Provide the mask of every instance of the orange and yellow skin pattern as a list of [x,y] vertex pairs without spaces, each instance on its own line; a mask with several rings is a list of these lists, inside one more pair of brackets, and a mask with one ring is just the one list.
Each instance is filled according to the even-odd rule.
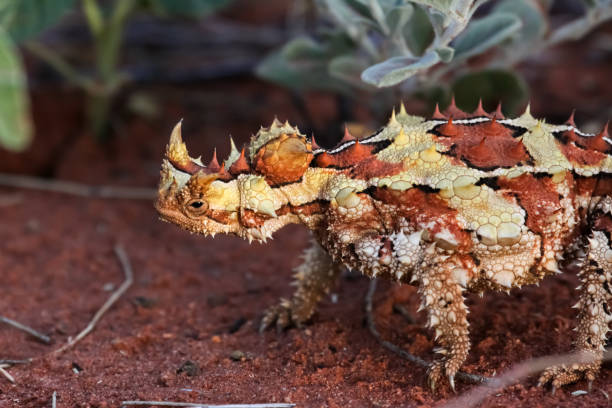
[[206,234],[227,233],[262,242],[288,223],[302,223],[312,231],[315,243],[305,253],[303,264],[296,271],[297,289],[294,296],[269,309],[261,323],[262,330],[274,324],[279,329],[300,325],[311,317],[319,300],[330,290],[344,265],[371,277],[382,277],[416,285],[441,354],[429,370],[429,382],[433,389],[445,377],[454,389],[454,377],[468,355],[470,343],[464,292],[502,291],[537,283],[547,275],[560,272],[560,262],[570,263],[581,270],[575,348],[593,357],[590,363],[551,367],[540,376],[540,383],[551,383],[554,388],[582,379],[593,382],[599,370],[611,315],[609,305],[612,294],[612,143],[605,128],[599,135],[589,135],[577,130],[572,117],[564,125],[552,125],[534,118],[528,110],[515,119],[505,119],[499,110],[491,115],[480,107],[470,115],[452,106],[443,114],[437,110],[430,119],[408,115],[402,106],[376,134],[357,140],[347,132],[336,148],[325,150],[287,123],[274,122],[269,128],[261,128],[246,150],[238,151],[232,142],[230,157],[219,165],[215,156],[208,166],[190,157],[182,140],[180,123],[175,127],[166,151],[156,207],[162,218],[192,232]]

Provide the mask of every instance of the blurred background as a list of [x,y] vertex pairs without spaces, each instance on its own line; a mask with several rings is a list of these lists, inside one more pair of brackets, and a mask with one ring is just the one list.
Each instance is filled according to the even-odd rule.
[[443,109],[454,95],[459,107],[471,112],[482,97],[485,109],[493,111],[500,102],[505,115],[517,115],[530,100],[533,114],[561,124],[575,108],[578,125],[585,131],[597,132],[612,115],[612,24],[612,3],[608,0],[505,0],[479,1],[423,0],[307,0],[285,1],[213,0],[19,0],[0,3],[0,171],[96,183],[112,183],[154,186],[168,133],[178,120],[184,118],[184,135],[193,156],[210,155],[215,146],[221,157],[228,153],[230,134],[239,146],[275,117],[298,125],[305,134],[315,133],[319,143],[330,148],[340,138],[345,124],[359,137],[384,124],[393,107],[404,101],[410,113],[428,116],[438,102]]

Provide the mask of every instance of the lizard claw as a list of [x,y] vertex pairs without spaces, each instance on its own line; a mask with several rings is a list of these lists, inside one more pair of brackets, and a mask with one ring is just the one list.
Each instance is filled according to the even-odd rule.
[[557,389],[571,383],[586,378],[590,392],[592,387],[592,383],[600,366],[600,362],[593,362],[589,363],[566,365],[561,364],[556,366],[550,367],[542,373],[539,379],[538,386],[542,386],[545,384],[550,383],[553,396]]
[[434,393],[436,389],[436,380],[430,377],[428,380],[428,384],[430,388],[432,393]]
[[278,304],[271,307],[266,310],[260,324],[259,330],[260,334],[273,325],[276,324],[277,332],[281,332],[289,326],[291,322],[291,313],[290,302],[286,299],[282,299]]
[[431,365],[428,372],[428,384],[432,392],[435,392],[438,382],[442,377],[443,363],[440,361],[434,361]]
[[281,333],[288,328],[293,327],[301,328],[303,325],[303,321],[298,316],[294,308],[294,304],[289,300],[281,298],[280,303],[269,308],[265,311],[259,327],[259,332],[262,333],[271,326],[275,324],[277,333]]
[[450,387],[454,394],[455,392],[456,394],[455,386],[454,375],[449,375],[448,378],[448,382],[449,380]]
[[551,388],[551,396],[554,396],[556,392],[557,387],[553,385]]

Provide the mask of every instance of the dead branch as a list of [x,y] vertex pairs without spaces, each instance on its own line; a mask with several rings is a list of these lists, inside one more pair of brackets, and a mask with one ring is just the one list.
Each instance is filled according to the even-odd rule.
[[[377,329],[373,313],[373,297],[376,290],[377,282],[374,278],[370,283],[368,291],[365,298],[365,305],[367,324],[368,328],[371,333],[382,346],[390,351],[399,355],[403,358],[425,368],[429,368],[431,364],[426,361],[405,351],[398,346],[390,342],[383,339]],[[465,382],[474,383],[488,383],[491,379],[481,376],[462,372],[458,372],[456,376],[459,379]]]
[[295,404],[289,403],[273,403],[251,404],[231,404],[215,405],[195,403],[162,401],[122,401],[122,407],[130,405],[134,406],[139,405],[147,405],[162,406],[181,407],[204,408],[291,408],[295,406]]
[[137,187],[103,186],[88,185],[76,182],[39,178],[22,175],[16,175],[0,173],[0,186],[24,189],[28,189],[52,192],[90,198],[117,199],[151,200],[157,195],[156,189]]
[[[549,367],[562,364],[569,366],[573,364],[579,364],[592,362],[593,356],[582,352],[541,357],[526,361],[517,365],[509,370],[504,374],[491,379],[486,386],[479,386],[452,400],[441,407],[446,408],[465,408],[477,406],[484,400],[503,388],[515,383],[524,378],[539,373]],[[607,349],[604,354],[604,361],[612,360],[612,350]]]
[[34,329],[16,321],[6,317],[0,315],[0,322],[7,324],[11,326],[27,333],[41,342],[47,344],[51,344],[51,339],[47,336],[39,332]]
[[11,383],[15,384],[16,382],[14,378],[9,372],[4,369],[9,367],[9,365],[5,364],[2,365],[0,365],[0,374],[1,374],[8,379]]
[[0,365],[11,365],[28,364],[32,362],[32,358],[28,358],[28,359],[19,360],[11,359],[0,359]]
[[56,354],[61,353],[73,346],[79,341],[89,334],[93,330],[97,323],[106,312],[123,294],[131,285],[133,282],[133,275],[132,268],[127,255],[124,250],[120,245],[115,245],[114,251],[120,263],[125,276],[125,280],[117,290],[113,292],[106,302],[103,305],[96,313],[87,326],[74,338],[70,340],[64,345],[55,351]]
[[19,204],[23,201],[23,195],[18,193],[14,193],[16,194],[4,195],[0,195],[0,207],[8,207],[13,206]]

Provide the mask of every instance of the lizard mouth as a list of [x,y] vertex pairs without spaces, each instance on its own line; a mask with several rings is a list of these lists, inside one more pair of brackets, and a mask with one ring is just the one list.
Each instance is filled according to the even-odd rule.
[[172,222],[183,217],[183,215],[178,211],[174,209],[168,208],[164,203],[162,199],[158,199],[154,204],[154,206],[159,215],[159,219],[166,222]]

